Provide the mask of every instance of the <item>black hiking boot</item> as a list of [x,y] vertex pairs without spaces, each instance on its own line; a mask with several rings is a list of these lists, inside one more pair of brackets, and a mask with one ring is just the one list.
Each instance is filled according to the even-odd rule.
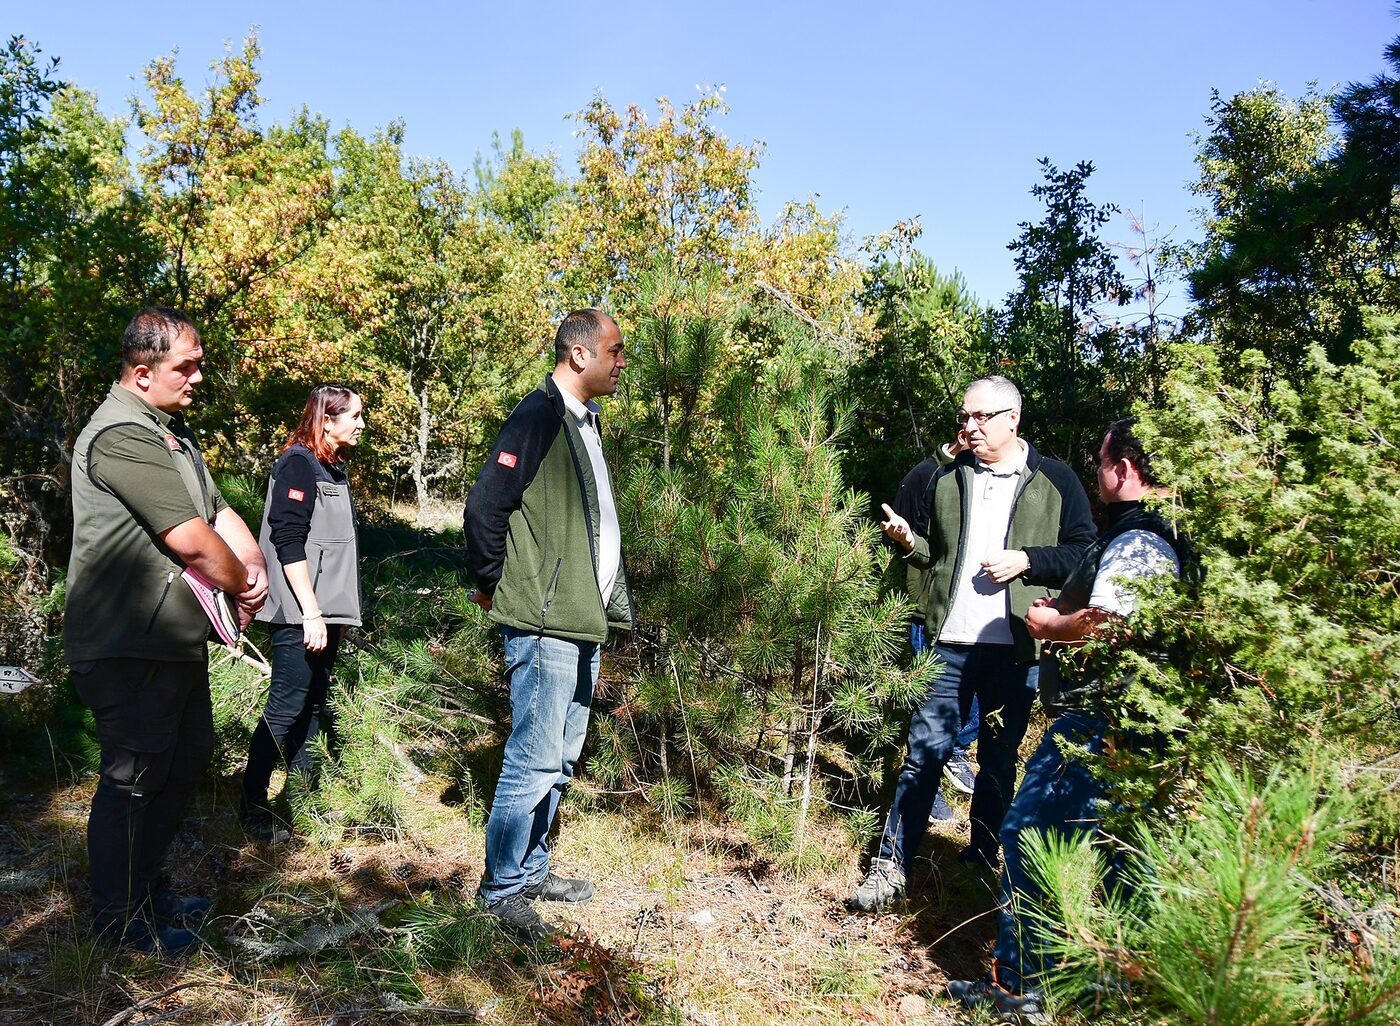
[[548,941],[554,934],[554,927],[541,918],[528,897],[521,891],[492,902],[483,904],[486,912],[497,919],[507,930],[520,938],[536,944]]
[[557,875],[551,871],[538,883],[526,887],[522,893],[530,899],[566,903],[585,903],[591,900],[594,894],[594,884],[587,880],[564,877]]

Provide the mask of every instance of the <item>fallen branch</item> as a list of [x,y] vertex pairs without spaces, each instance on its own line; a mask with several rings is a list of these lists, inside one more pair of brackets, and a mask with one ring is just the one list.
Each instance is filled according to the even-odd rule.
[[[134,1004],[105,1021],[101,1026],[119,1026],[130,1021],[134,1016],[148,1009],[158,1002],[178,992],[191,987],[215,987],[226,988],[234,986],[233,984],[207,980],[195,980],[176,985]],[[169,1015],[163,1015],[146,1022],[156,1022],[171,1018]],[[180,1009],[181,1013],[186,1009]]]

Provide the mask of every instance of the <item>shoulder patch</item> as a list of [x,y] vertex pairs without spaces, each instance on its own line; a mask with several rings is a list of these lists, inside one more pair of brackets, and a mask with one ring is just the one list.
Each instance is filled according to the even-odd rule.
[[181,445],[178,439],[172,434],[166,434],[164,440],[168,448],[172,451],[178,451],[181,449]]
[[500,464],[508,468],[513,468],[517,465],[518,457],[514,454],[503,451],[498,454],[497,461]]
[[288,498],[298,502],[303,502],[305,499],[305,493],[302,489],[289,488],[288,493]]

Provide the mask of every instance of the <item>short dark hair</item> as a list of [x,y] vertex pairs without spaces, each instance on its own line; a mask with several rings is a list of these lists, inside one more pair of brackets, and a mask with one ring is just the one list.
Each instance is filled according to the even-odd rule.
[[555,337],[555,355],[556,365],[566,362],[571,348],[575,345],[582,345],[592,356],[597,356],[599,343],[606,324],[611,323],[612,319],[606,314],[594,308],[588,308],[570,312],[560,324]]
[[182,312],[168,307],[153,306],[141,309],[132,319],[123,333],[121,348],[122,372],[142,365],[154,368],[168,355],[172,346],[182,333],[190,332],[198,342],[199,333],[190,318]]
[[1112,421],[1107,430],[1106,452],[1109,459],[1115,463],[1121,460],[1126,459],[1133,464],[1144,484],[1150,487],[1162,487],[1163,483],[1155,474],[1151,464],[1151,457],[1132,430],[1137,420],[1134,416]]

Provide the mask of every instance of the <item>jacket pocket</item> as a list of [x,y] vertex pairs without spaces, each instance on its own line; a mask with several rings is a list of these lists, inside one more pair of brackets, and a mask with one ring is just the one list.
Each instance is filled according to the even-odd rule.
[[146,629],[146,634],[151,634],[167,598],[176,575],[176,571],[172,569],[167,573],[160,597],[152,613]]
[[558,587],[563,561],[562,557],[557,559],[555,567],[544,595],[540,616],[541,626],[543,627],[545,617],[554,600]]
[[316,566],[313,582],[313,590],[321,610],[327,617],[360,622],[361,610],[357,546],[351,542],[324,541],[317,544],[314,549]]

